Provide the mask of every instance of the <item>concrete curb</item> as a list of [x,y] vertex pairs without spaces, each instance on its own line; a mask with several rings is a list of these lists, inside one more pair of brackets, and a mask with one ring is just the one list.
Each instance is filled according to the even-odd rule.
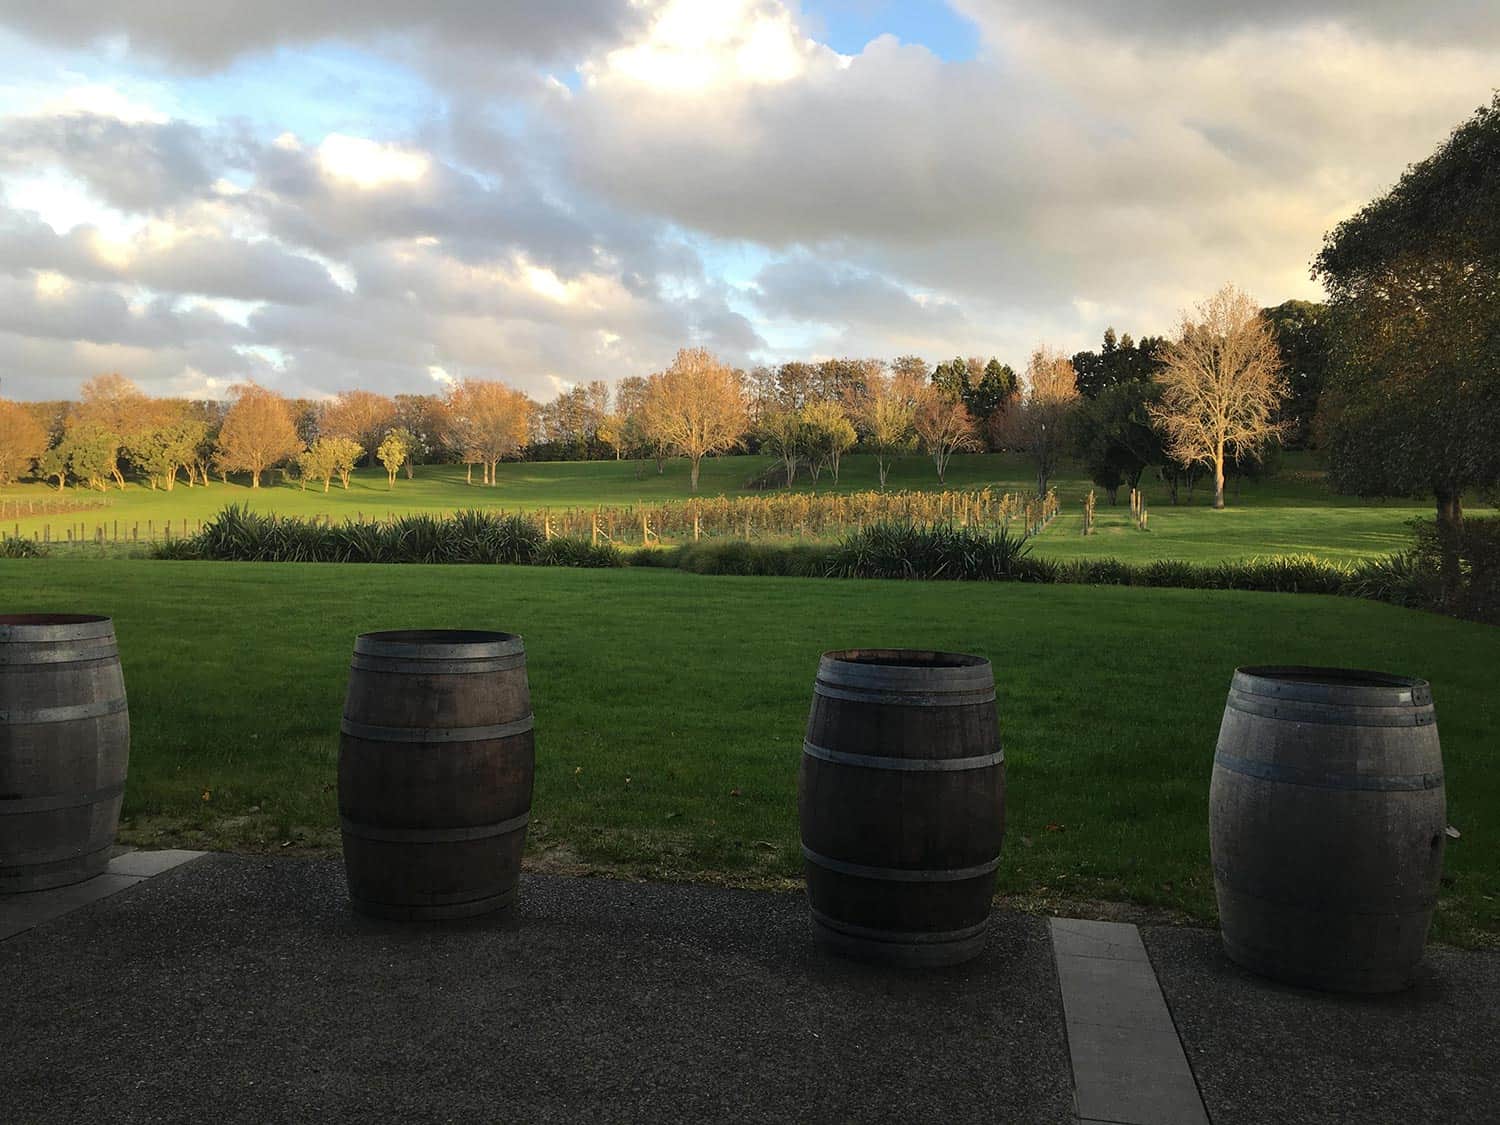
[[0,896],[0,942],[115,894],[207,854],[201,851],[169,849],[157,851],[128,851],[111,859],[104,873],[79,883],[47,890]]

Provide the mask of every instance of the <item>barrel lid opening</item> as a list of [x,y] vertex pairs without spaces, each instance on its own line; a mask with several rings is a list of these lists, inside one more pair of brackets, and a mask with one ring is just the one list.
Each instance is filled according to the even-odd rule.
[[102,615],[74,614],[21,613],[23,614],[0,614],[0,626],[45,627],[67,625],[78,625],[108,622],[110,618]]
[[423,630],[402,630],[380,631],[361,634],[360,639],[386,644],[426,645],[463,645],[504,643],[520,640],[518,635],[499,631],[446,629],[427,629]]
[[1368,670],[1332,667],[1286,666],[1246,666],[1236,670],[1243,675],[1290,684],[1335,688],[1411,688],[1425,685],[1425,681],[1414,677]]
[[952,669],[981,667],[990,663],[986,658],[970,654],[925,650],[883,649],[852,649],[826,652],[824,660],[857,665],[896,668],[929,669]]
[[441,629],[413,629],[381,631],[361,634],[356,639],[354,649],[356,656],[442,662],[468,662],[525,656],[523,639],[517,634],[487,630]]

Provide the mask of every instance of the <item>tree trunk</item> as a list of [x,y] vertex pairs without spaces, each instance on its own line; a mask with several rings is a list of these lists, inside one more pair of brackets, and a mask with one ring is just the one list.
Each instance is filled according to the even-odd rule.
[[887,476],[888,472],[888,464],[886,458],[882,456],[877,456],[877,464],[880,490],[884,491],[886,487]]
[[830,460],[830,465],[833,481],[837,484],[839,479],[840,463],[840,454],[836,449],[832,454]]
[[252,470],[252,489],[258,489],[260,486],[260,470]]
[[1435,491],[1437,512],[1437,530],[1441,559],[1440,570],[1442,593],[1445,602],[1451,604],[1458,596],[1462,582],[1460,551],[1463,529],[1463,515],[1460,492],[1438,487]]
[[1118,486],[1114,486],[1106,489],[1109,497],[1109,502],[1111,506],[1116,506],[1118,501]]
[[690,491],[695,492],[698,490],[701,456],[691,458],[690,479]]
[[1218,442],[1215,447],[1214,466],[1214,482],[1215,486],[1213,506],[1214,510],[1221,510],[1225,508],[1224,488],[1225,483],[1224,462],[1224,447],[1223,442]]
[[472,462],[466,464],[466,482],[468,485],[472,485]]

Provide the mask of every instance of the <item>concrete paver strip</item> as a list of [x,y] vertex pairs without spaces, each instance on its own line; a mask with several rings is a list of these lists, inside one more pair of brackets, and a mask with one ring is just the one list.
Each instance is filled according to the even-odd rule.
[[1208,1118],[1154,972],[1135,925],[1067,919],[1051,919],[1051,932],[1067,1028],[1078,1118],[1133,1125],[1208,1125]]
[[147,877],[152,877],[206,854],[205,852],[180,849],[163,849],[159,850],[136,850],[114,857],[109,863],[109,871],[114,874]]
[[206,854],[200,851],[171,849],[156,851],[130,851],[112,858],[105,873],[82,882],[47,890],[0,896],[0,942],[134,886],[143,881]]
[[423,926],[370,921],[351,914],[338,861],[213,856],[0,945],[0,980],[25,980],[22,990],[0,989],[0,1043],[13,1119],[28,1121],[471,1121],[909,1121],[1065,1123],[1073,1117],[1067,1047],[1046,923],[1028,916],[999,912],[981,958],[938,972],[900,971],[833,958],[813,945],[804,898],[706,887],[526,876],[515,917]]
[[82,882],[47,890],[0,896],[0,942],[140,883],[144,878],[107,872]]

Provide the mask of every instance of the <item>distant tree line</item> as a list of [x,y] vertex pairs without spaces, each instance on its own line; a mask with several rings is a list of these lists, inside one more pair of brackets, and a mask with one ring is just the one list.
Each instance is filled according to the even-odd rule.
[[[1138,345],[1109,329],[1102,350],[1067,357],[1042,349],[1032,356],[1023,377],[995,357],[961,356],[930,366],[921,358],[800,360],[746,370],[730,368],[703,349],[684,349],[662,373],[573,386],[542,405],[498,380],[462,378],[441,394],[384,396],[365,389],[349,389],[328,400],[286,398],[250,382],[233,388],[228,402],[152,398],[119,374],[101,375],[85,384],[78,402],[0,403],[0,485],[30,473],[57,485],[106,490],[134,477],[151,488],[195,487],[242,473],[258,488],[270,471],[295,472],[303,486],[346,487],[357,466],[381,464],[391,487],[417,463],[465,463],[470,483],[494,484],[496,465],[505,460],[630,458],[663,471],[668,457],[686,457],[695,492],[702,458],[738,449],[775,456],[779,483],[792,486],[800,475],[838,480],[843,456],[855,448],[874,454],[882,488],[896,458],[915,452],[929,457],[940,483],[955,452],[1021,449],[1036,459],[1039,496],[1064,455],[1080,458],[1113,500],[1122,483],[1135,487],[1146,467],[1158,466],[1175,494],[1178,480],[1195,480],[1194,461],[1169,458],[1161,418],[1161,372],[1167,368],[1173,341],[1147,337]],[[1262,448],[1240,437],[1232,446],[1240,461],[1262,456]]]

